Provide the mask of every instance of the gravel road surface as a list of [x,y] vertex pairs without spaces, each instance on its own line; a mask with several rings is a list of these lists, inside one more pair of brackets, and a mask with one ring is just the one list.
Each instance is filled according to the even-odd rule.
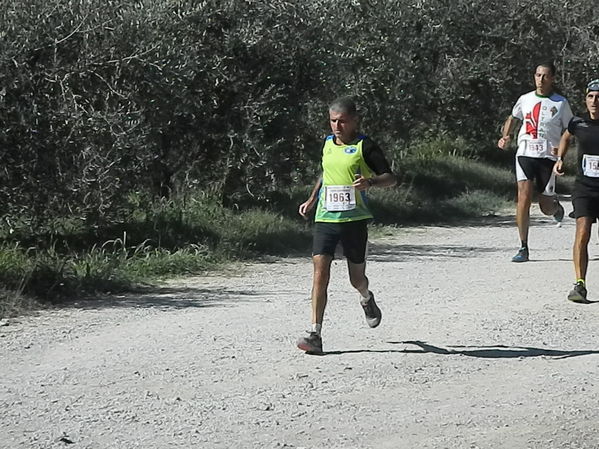
[[[534,207],[530,239],[531,261],[520,265],[509,261],[519,246],[513,216],[501,216],[459,226],[392,229],[371,241],[368,274],[384,316],[380,327],[371,330],[366,324],[358,300],[347,279],[345,261],[335,260],[323,333],[325,356],[309,356],[295,348],[295,342],[309,327],[311,268],[310,256],[234,266],[228,272],[173,281],[149,293],[82,302],[59,310],[49,310],[3,322],[0,328],[0,448],[147,448],[457,448],[599,448],[599,304],[579,305],[565,300],[573,281],[571,254],[575,222],[568,218],[560,229]],[[589,299],[599,299],[597,235],[595,229],[590,247]]]

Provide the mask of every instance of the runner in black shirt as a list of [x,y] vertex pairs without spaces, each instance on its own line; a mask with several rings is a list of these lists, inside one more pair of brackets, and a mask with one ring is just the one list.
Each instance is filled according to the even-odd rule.
[[585,99],[588,115],[584,117],[573,117],[569,123],[568,127],[561,139],[558,151],[558,159],[554,166],[554,172],[559,175],[563,175],[563,158],[568,150],[570,139],[573,135],[578,141],[577,172],[573,196],[574,214],[576,221],[576,232],[573,250],[573,261],[575,270],[576,280],[574,287],[568,295],[568,299],[575,302],[587,303],[586,275],[588,264],[588,244],[590,237],[592,223],[599,217],[599,78],[590,82],[587,86]]

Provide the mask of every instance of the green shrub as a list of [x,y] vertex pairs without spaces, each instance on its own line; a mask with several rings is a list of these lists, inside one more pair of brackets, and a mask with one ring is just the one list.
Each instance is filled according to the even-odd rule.
[[[42,302],[55,301],[77,296],[128,290],[139,284],[165,277],[198,273],[218,268],[228,261],[270,255],[310,254],[311,228],[297,213],[298,204],[305,200],[311,185],[279,190],[266,201],[244,202],[238,207],[224,207],[213,194],[197,191],[178,198],[153,200],[150,196],[136,194],[128,198],[128,209],[121,212],[124,222],[92,227],[86,226],[85,222],[71,219],[55,220],[51,229],[45,228],[34,234],[28,223],[12,223],[11,232],[5,232],[5,242],[0,248],[0,281],[10,292],[1,300],[3,313],[14,313],[16,297],[35,298]],[[446,138],[417,143],[417,151],[393,156],[401,175],[401,182],[396,188],[371,190],[371,206],[377,222],[392,225],[453,220],[491,214],[501,209],[514,190],[513,176],[509,171],[468,157],[472,152],[462,140]],[[18,241],[32,243],[26,246]]]
[[210,252],[207,248],[193,245],[188,248],[171,251],[163,249],[148,249],[128,260],[126,264],[122,269],[133,279],[144,280],[160,278],[172,276],[196,274],[205,271],[210,271],[219,268],[223,260],[222,258]]
[[[518,95],[532,88],[532,71],[537,60],[551,58],[559,63],[558,85],[578,113],[582,108],[582,86],[599,71],[593,37],[597,27],[594,21],[595,4],[591,0],[578,1],[575,8],[566,8],[556,0],[514,0],[494,4],[481,0],[399,2],[388,0],[349,3],[342,9],[330,0],[296,2],[246,1],[167,2],[160,0],[93,2],[64,0],[23,2],[7,0],[0,15],[0,149],[0,200],[3,218],[53,228],[53,221],[68,218],[89,228],[125,222],[131,195],[180,198],[197,189],[212,192],[220,204],[242,207],[249,200],[266,200],[318,171],[320,141],[327,132],[326,106],[336,95],[355,94],[362,108],[364,129],[385,147],[406,146],[422,137],[451,134],[475,143],[455,147],[455,155],[497,158],[498,152],[486,151],[498,139],[499,127]],[[411,151],[430,151],[415,144]]]

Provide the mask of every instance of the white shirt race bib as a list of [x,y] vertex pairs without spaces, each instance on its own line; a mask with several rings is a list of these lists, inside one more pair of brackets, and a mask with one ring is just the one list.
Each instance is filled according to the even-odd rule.
[[543,158],[547,156],[548,143],[546,139],[531,139],[526,141],[524,150],[521,155],[535,158]]
[[582,161],[583,174],[588,177],[599,178],[599,155],[590,155],[584,154]]
[[353,186],[343,185],[339,185],[337,186],[326,186],[325,191],[325,207],[327,211],[346,211],[355,209],[356,207],[355,189]]

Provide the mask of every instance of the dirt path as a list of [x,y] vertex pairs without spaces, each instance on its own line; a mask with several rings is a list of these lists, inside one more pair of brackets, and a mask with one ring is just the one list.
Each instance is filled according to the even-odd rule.
[[[573,219],[558,228],[535,212],[531,238],[531,263],[510,263],[518,242],[512,216],[470,226],[410,228],[373,241],[368,268],[371,284],[384,315],[379,329],[367,328],[357,298],[348,283],[343,260],[335,263],[323,336],[326,356],[307,356],[295,348],[295,340],[308,328],[311,267],[309,257],[244,266],[241,274],[193,278],[173,283],[150,296],[117,298],[112,302],[84,303],[65,310],[44,312],[15,320],[0,329],[0,448],[10,448],[366,448],[599,448],[599,338],[599,305],[575,305],[565,299],[573,278],[570,258],[574,227]],[[599,261],[590,261],[590,298],[599,298],[599,283],[595,282]],[[592,255],[598,253],[595,235],[590,247]]]

